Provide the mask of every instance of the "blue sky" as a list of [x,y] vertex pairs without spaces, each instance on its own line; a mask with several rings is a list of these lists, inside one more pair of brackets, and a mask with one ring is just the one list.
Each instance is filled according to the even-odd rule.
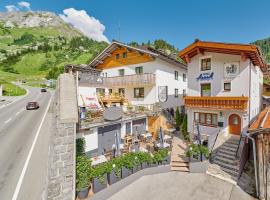
[[[24,0],[30,3],[32,10],[41,10],[52,11],[58,14],[62,14],[64,9],[71,8],[78,10],[85,10],[89,16],[92,16],[99,20],[105,27],[104,35],[110,40],[115,39],[119,39],[118,32],[118,24],[120,24],[120,40],[124,42],[136,41],[139,42],[147,42],[148,40],[163,39],[174,45],[180,49],[193,42],[196,37],[203,40],[227,42],[246,43],[259,39],[270,37],[270,1],[264,0],[193,0],[189,1],[185,0],[168,0],[164,1],[152,0],[138,0],[134,1],[122,0]],[[5,11],[5,5],[16,5],[19,1],[4,0],[0,0],[0,10]]]

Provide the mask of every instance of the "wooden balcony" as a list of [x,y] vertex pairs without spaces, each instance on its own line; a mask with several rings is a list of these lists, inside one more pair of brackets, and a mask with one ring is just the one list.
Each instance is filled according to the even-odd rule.
[[190,96],[186,96],[184,99],[185,105],[186,107],[195,108],[203,108],[221,110],[245,110],[247,109],[248,97],[241,96],[237,97],[227,97],[229,96],[223,97],[218,96],[212,97],[206,97]]
[[107,87],[127,87],[131,86],[132,87],[136,86],[153,85],[155,84],[155,74],[147,73],[143,74],[128,75],[112,77],[107,77],[103,79],[103,84]]
[[98,95],[98,98],[101,104],[103,105],[108,104],[106,105],[110,105],[114,103],[121,103],[119,104],[127,103],[128,101],[125,97],[117,93],[112,93],[114,94],[110,94],[104,95],[105,94]]

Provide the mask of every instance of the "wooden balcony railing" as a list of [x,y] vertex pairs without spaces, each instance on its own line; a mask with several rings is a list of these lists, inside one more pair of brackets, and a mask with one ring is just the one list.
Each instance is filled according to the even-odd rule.
[[108,87],[117,87],[136,86],[151,85],[155,84],[155,74],[147,73],[143,74],[127,75],[122,76],[110,77],[103,78],[103,84]]
[[234,110],[243,110],[247,109],[248,97],[241,96],[239,97],[222,97],[218,96],[212,97],[205,97],[191,96],[187,96],[184,98],[185,106],[187,107],[204,108],[215,109]]

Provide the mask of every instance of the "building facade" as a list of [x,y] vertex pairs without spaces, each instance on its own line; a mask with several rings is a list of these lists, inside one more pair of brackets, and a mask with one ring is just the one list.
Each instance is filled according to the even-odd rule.
[[187,87],[187,70],[186,65],[182,64],[178,60],[152,48],[143,46],[137,47],[130,46],[114,41],[85,68],[93,69],[89,74],[85,73],[77,74],[78,90],[78,105],[81,109],[85,109],[92,113],[97,113],[102,112],[113,106],[120,107],[123,111],[122,118],[112,121],[105,120],[102,114],[98,115],[99,120],[93,119],[81,125],[81,130],[77,137],[84,137],[86,141],[86,150],[90,156],[93,153],[102,154],[104,149],[110,149],[115,142],[116,134],[122,142],[127,134],[139,134],[149,132],[156,136],[157,129],[161,126],[166,129],[172,121],[176,108],[184,112],[183,105],[184,104],[183,97],[186,93]]
[[263,79],[263,73],[266,69],[265,64],[256,46],[252,45],[233,44],[209,42],[204,42],[198,40],[181,51],[178,55],[188,64],[188,88],[187,92],[188,96],[185,97],[185,105],[188,116],[188,131],[196,135],[198,132],[198,127],[201,134],[208,136],[215,135],[219,133],[226,135],[231,134],[240,135],[246,132],[250,123],[257,115],[261,111],[261,106]]

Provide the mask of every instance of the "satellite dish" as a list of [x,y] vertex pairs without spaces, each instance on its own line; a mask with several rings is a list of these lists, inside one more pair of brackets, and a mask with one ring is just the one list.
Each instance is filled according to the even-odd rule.
[[115,121],[121,119],[123,115],[123,111],[121,107],[120,107],[113,106],[108,108],[104,111],[103,115],[104,119],[108,121]]

